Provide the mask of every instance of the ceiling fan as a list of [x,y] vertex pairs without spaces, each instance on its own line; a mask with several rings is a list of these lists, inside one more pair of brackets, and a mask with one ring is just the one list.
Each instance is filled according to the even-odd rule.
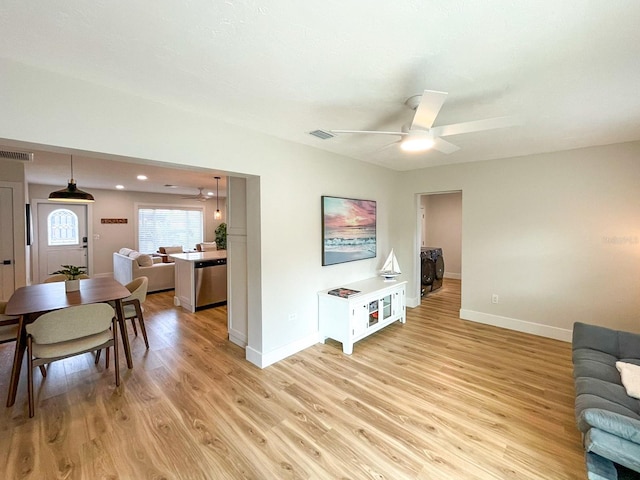
[[198,187],[199,193],[196,195],[184,196],[180,198],[187,199],[192,199],[204,202],[214,197],[212,197],[205,194],[203,192],[204,187]]
[[404,125],[401,132],[385,131],[345,130],[329,130],[333,133],[398,135],[402,138],[386,147],[399,144],[402,150],[409,152],[424,151],[432,148],[446,154],[453,153],[461,148],[441,138],[448,136],[514,126],[519,123],[512,117],[498,117],[434,127],[433,124],[448,94],[447,92],[424,90],[423,94],[413,96],[407,99],[405,104],[416,111],[410,125]]

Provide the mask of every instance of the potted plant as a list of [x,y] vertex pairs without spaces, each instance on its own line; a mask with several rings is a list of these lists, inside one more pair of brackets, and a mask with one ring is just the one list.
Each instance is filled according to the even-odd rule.
[[62,269],[57,271],[53,272],[53,274],[62,274],[66,276],[65,287],[65,292],[70,292],[79,290],[79,276],[86,273],[86,267],[82,266],[68,265],[61,265]]
[[227,238],[227,228],[226,223],[222,222],[215,230],[215,239],[218,250],[226,250]]

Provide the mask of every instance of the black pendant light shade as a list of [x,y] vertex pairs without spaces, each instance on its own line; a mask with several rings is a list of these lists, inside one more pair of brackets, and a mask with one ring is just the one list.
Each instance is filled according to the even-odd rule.
[[73,159],[71,155],[71,178],[66,188],[50,193],[49,200],[63,202],[77,202],[92,203],[95,201],[93,196],[89,193],[81,190],[77,188],[75,181],[73,178]]

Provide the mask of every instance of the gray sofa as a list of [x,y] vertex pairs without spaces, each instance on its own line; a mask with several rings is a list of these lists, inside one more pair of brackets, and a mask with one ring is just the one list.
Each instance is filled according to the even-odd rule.
[[640,401],[628,395],[616,366],[617,361],[640,365],[640,335],[577,322],[573,329],[572,355],[574,370],[575,394],[575,410],[577,425],[582,434],[586,457],[587,472],[589,480],[607,480],[640,479],[640,415]]

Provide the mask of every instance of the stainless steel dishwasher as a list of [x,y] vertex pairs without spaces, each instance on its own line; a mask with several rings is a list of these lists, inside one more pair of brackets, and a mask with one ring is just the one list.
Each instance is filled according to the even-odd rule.
[[195,287],[195,298],[196,308],[227,302],[227,261],[225,257],[220,259],[215,259],[200,261],[194,263]]

